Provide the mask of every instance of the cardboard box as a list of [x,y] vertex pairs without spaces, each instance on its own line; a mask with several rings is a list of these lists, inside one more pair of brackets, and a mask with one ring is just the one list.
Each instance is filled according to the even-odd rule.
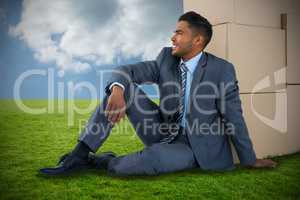
[[289,0],[226,0],[184,0],[184,11],[193,10],[208,18],[208,19],[213,25],[230,22],[239,24],[259,26],[279,28],[281,27],[281,22],[280,15],[283,13],[287,13],[291,5],[291,1]]
[[290,14],[300,14],[300,1],[298,0],[287,0],[289,5],[289,8],[287,13]]
[[[275,156],[295,153],[300,151],[300,126],[299,122],[300,110],[300,85],[288,85],[286,92],[284,91],[277,93],[253,94],[242,94],[241,97],[244,116],[254,148],[258,158],[264,158],[270,156]],[[234,148],[232,144],[235,163],[239,162]]]
[[285,53],[285,35],[284,30],[271,28],[246,26],[229,23],[215,26],[213,38],[206,50],[220,57],[225,59],[234,64],[239,82],[240,86],[240,93],[246,93],[276,92],[281,89],[285,89],[286,80]]
[[217,56],[221,58],[226,59],[228,58],[227,51],[228,53],[227,46],[228,46],[227,33],[228,28],[227,24],[222,24],[224,25],[218,25],[213,27],[213,34],[212,38],[210,42],[207,46],[205,50],[206,51],[212,53]]
[[[287,128],[287,98],[286,91],[276,93],[254,94],[242,94],[241,97],[242,104],[244,116],[248,129],[250,137],[252,141],[257,157],[258,158],[264,158],[270,156],[274,156],[283,155],[289,153],[288,139]],[[235,162],[239,162],[238,161],[235,150],[234,151]]]
[[235,0],[235,23],[250,25],[268,27],[280,28],[281,26],[281,16],[279,16],[283,13],[287,13],[289,8],[290,2],[285,0]]
[[298,152],[300,151],[300,125],[299,121],[300,113],[300,85],[288,85],[287,87],[287,91],[288,97],[287,95],[288,101],[287,99],[288,105],[288,110],[287,108],[288,116],[288,124],[287,122],[288,130],[288,143],[289,153],[293,153]]
[[299,39],[300,31],[300,25],[299,21],[300,17],[300,13],[296,13],[292,14],[288,14],[287,17],[287,83],[292,84],[300,84],[300,64],[299,60],[300,56],[300,37]]
[[228,22],[233,22],[234,18],[234,0],[221,0],[223,1],[217,0],[183,0],[184,12],[191,11],[191,10],[197,12],[205,17],[214,25],[223,23]]

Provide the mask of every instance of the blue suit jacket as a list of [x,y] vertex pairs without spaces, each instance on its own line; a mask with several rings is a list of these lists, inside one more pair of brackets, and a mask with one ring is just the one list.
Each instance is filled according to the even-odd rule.
[[[186,116],[188,127],[186,130],[190,144],[196,159],[202,169],[213,170],[225,170],[234,168],[233,162],[233,158],[229,140],[231,140],[237,152],[241,165],[250,165],[255,162],[256,157],[242,113],[238,84],[234,68],[232,64],[211,54],[204,52],[194,72],[191,87],[189,102],[189,111]],[[161,51],[156,60],[141,62],[135,64],[122,66],[118,67],[116,72],[122,72],[113,74],[111,81],[107,86],[107,90],[112,82],[119,82],[128,89],[131,83],[139,84],[150,83],[155,83],[159,86],[160,97],[160,111],[163,121],[170,124],[174,123],[179,103],[179,94],[179,88],[174,84],[167,83],[180,83],[179,64],[180,58],[176,57],[171,54],[172,48],[166,47]],[[125,73],[127,77],[123,76]]]

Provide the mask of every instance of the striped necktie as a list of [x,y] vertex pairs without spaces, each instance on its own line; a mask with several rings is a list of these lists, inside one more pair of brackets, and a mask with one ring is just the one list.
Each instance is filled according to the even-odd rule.
[[[179,125],[180,125],[184,114],[185,106],[185,95],[186,87],[187,73],[188,69],[183,61],[180,65],[181,79],[181,86],[179,103],[178,110],[176,114],[176,118],[175,122]],[[178,131],[174,133],[174,132],[167,137],[162,140],[161,139],[161,143],[168,143],[172,142],[177,135],[178,135]]]

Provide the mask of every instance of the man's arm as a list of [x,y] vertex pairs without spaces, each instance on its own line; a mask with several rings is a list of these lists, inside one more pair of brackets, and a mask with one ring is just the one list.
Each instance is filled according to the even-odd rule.
[[148,82],[157,83],[159,79],[160,69],[159,69],[161,65],[165,55],[166,48],[164,48],[158,56],[156,60],[152,61],[140,62],[136,64],[130,65],[126,65],[118,67],[113,74],[109,84],[106,87],[106,92],[109,96],[106,107],[105,112],[107,117],[110,122],[114,123],[118,123],[125,115],[126,105],[124,97],[124,91],[129,87],[130,83],[135,83],[140,84]]
[[[249,136],[248,129],[243,116],[242,108],[239,93],[238,81],[237,80],[235,70],[232,64],[227,64],[224,68],[222,75],[222,79],[221,84],[225,84],[221,88],[221,98],[219,104],[220,113],[223,115],[226,125],[226,129],[227,133],[231,135],[231,139],[239,157],[241,165],[247,166],[251,166],[256,168],[265,167],[275,167],[276,163],[271,160],[266,159],[264,160],[260,159],[256,159],[256,157],[251,140]],[[228,133],[230,127],[232,132]]]
[[126,89],[130,84],[131,83],[143,84],[144,83],[157,83],[159,79],[160,73],[160,67],[163,61],[165,56],[166,48],[163,48],[157,57],[156,60],[149,61],[139,62],[135,64],[125,65],[117,67],[112,74],[112,76],[109,83],[106,88],[106,92],[110,92],[112,85],[117,85]]

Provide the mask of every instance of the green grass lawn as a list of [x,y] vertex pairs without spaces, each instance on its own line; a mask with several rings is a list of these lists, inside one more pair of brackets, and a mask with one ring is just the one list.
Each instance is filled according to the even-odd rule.
[[[300,154],[273,158],[280,164],[277,168],[272,170],[255,170],[240,168],[231,172],[205,172],[198,169],[152,177],[133,177],[121,178],[108,176],[104,171],[91,171],[78,173],[68,177],[46,178],[37,174],[39,168],[54,165],[60,155],[72,149],[79,134],[80,119],[85,120],[89,118],[89,114],[83,115],[75,115],[75,126],[67,127],[67,114],[60,114],[56,112],[52,114],[31,115],[18,110],[13,101],[8,101],[1,100],[0,106],[0,199],[118,199],[245,199],[300,199]],[[112,150],[120,155],[142,149],[142,145],[136,136],[128,121],[126,120],[113,129],[111,136],[99,151]],[[45,105],[48,101],[26,101],[27,105],[38,107]],[[76,101],[78,105],[83,107],[88,103],[85,101]],[[126,133],[120,133],[120,126],[128,127]]]

